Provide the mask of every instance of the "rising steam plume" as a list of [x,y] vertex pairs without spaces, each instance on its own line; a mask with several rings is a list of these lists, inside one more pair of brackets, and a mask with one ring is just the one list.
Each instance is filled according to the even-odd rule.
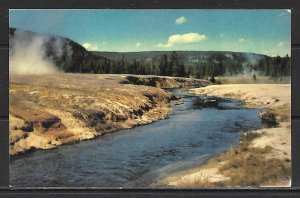
[[[66,47],[66,41],[60,38],[51,37],[20,30],[16,30],[10,35],[9,42],[10,49],[9,50],[9,70],[10,74],[52,74],[60,72],[58,68],[53,59],[62,56],[64,51],[67,51],[67,56],[71,56],[72,52],[71,47]],[[49,46],[51,46],[52,55],[49,55]]]

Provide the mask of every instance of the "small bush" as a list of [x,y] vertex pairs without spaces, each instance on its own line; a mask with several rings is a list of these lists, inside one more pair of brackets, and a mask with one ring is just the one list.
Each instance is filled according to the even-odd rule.
[[275,112],[271,111],[267,111],[260,113],[260,117],[261,119],[269,122],[273,122],[275,123],[277,122],[276,118],[277,114]]
[[278,106],[275,108],[271,110],[277,115],[277,117],[281,118],[278,120],[283,121],[290,121],[291,117],[291,106],[289,104],[285,104],[285,105]]
[[262,136],[263,135],[262,133],[252,132],[248,132],[243,134],[240,136],[240,141],[247,142],[253,141],[253,140]]
[[252,78],[255,82],[257,79],[255,74],[253,74],[252,77]]

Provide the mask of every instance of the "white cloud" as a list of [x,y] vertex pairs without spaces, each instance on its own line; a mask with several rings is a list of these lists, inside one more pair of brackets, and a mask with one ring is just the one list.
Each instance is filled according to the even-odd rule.
[[221,37],[221,38],[225,36],[226,35],[222,33],[218,36],[220,37]]
[[155,46],[161,48],[167,48],[172,46],[174,46],[168,43],[166,44],[159,43]]
[[238,42],[243,43],[245,42],[245,39],[244,38],[240,38],[239,37]]
[[95,51],[99,49],[97,44],[93,44],[86,42],[85,44],[84,42],[82,46],[87,50],[91,51]]
[[186,34],[181,34],[183,35],[178,34],[170,36],[168,40],[168,43],[194,43],[198,42],[207,38],[206,35],[202,35],[197,33],[188,33]]
[[139,47],[143,44],[142,43],[138,42],[134,45],[137,47]]
[[280,47],[284,46],[285,43],[283,42],[278,42],[277,45],[277,47]]
[[168,42],[165,44],[160,43],[155,46],[159,47],[163,47],[166,48],[171,47],[176,44],[181,44],[196,43],[204,40],[207,39],[207,36],[203,34],[195,33],[186,33],[186,34],[179,35],[181,34],[172,35],[168,38]]
[[182,16],[178,18],[175,20],[176,25],[177,24],[180,25],[186,22],[187,18],[186,20],[186,17]]

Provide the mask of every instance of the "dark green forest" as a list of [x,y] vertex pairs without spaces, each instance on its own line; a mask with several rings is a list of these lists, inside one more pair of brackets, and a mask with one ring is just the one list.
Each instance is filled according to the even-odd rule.
[[247,56],[240,56],[228,58],[219,54],[215,55],[213,54],[207,58],[200,61],[194,65],[188,65],[184,64],[183,57],[178,55],[175,51],[170,54],[172,55],[163,54],[150,60],[144,59],[139,59],[126,60],[125,55],[122,55],[121,59],[113,60],[100,60],[86,59],[85,63],[85,67],[90,68],[85,70],[82,72],[95,73],[128,74],[134,74],[157,75],[183,77],[190,77],[201,78],[215,76],[231,76],[246,73],[250,75],[256,74],[268,76],[275,80],[285,76],[290,76],[290,58],[288,55],[284,57],[276,56],[278,57],[260,56],[258,60],[248,59]]
[[[82,46],[76,42],[67,38],[56,36],[43,35],[28,31],[18,30],[18,35],[22,34],[22,39],[32,39],[37,36],[42,36],[45,40],[45,44],[46,58],[54,62],[61,71],[73,73],[87,73],[110,74],[128,74],[157,75],[183,77],[189,77],[202,78],[214,76],[232,76],[241,74],[258,75],[264,75],[276,80],[284,76],[289,76],[291,73],[291,60],[289,56],[281,57],[280,56],[274,57],[259,54],[236,52],[225,52],[185,51],[180,51],[132,52],[128,53],[106,52],[92,52],[88,51]],[[10,27],[10,40],[14,39],[16,29]],[[59,51],[57,48],[59,43]]]

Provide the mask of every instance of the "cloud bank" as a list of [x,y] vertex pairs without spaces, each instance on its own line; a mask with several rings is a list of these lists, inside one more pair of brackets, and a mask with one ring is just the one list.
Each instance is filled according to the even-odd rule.
[[165,48],[171,47],[177,44],[183,44],[196,43],[204,40],[207,39],[207,36],[203,34],[195,33],[186,33],[186,34],[179,35],[181,34],[172,35],[169,37],[167,43],[165,44],[160,43],[155,46]]
[[93,44],[86,42],[81,45],[87,50],[90,51],[97,51],[99,49],[97,44]]
[[143,44],[142,43],[138,42],[134,45],[137,47],[139,47]]
[[283,47],[285,43],[283,42],[278,42],[277,45],[277,47]]
[[225,35],[224,33],[220,33],[222,34],[218,34],[220,35],[218,36],[222,38],[226,36]]
[[178,18],[175,20],[175,23],[178,25],[180,25],[186,22],[187,18],[186,20],[186,17],[182,16]]
[[239,37],[238,42],[243,43],[245,42],[245,39],[244,38],[240,38]]

